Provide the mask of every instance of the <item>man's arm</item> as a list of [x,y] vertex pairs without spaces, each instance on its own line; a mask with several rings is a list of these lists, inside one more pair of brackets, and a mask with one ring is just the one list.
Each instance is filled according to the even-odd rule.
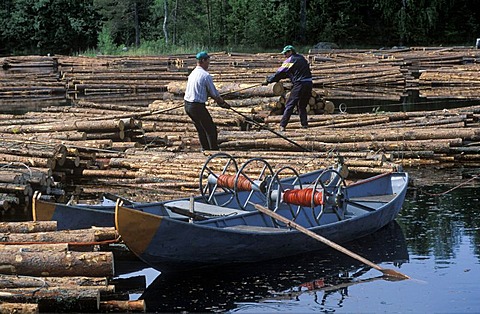
[[217,104],[223,108],[230,108],[230,107],[221,96],[220,94],[213,83],[213,80],[211,76],[208,76],[206,81],[207,85],[207,90],[210,96],[214,99]]
[[285,60],[280,68],[272,75],[268,76],[267,75],[266,82],[270,83],[275,82],[281,81],[280,80],[288,77],[287,73],[288,73],[290,69],[293,65],[292,59],[290,56],[289,58]]

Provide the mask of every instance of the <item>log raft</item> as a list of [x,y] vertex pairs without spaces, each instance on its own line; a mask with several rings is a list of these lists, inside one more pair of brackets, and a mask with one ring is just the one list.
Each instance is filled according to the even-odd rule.
[[[38,112],[28,112],[24,115],[0,115],[0,137],[5,144],[0,146],[0,160],[11,173],[0,175],[0,208],[29,207],[32,191],[40,191],[45,198],[66,201],[73,194],[78,199],[96,189],[121,194],[136,197],[140,194],[150,201],[196,193],[197,182],[192,170],[186,171],[179,166],[175,154],[196,154],[200,146],[195,129],[182,107],[182,95],[189,71],[195,66],[195,59],[185,55],[150,57],[10,57],[1,59],[4,69],[55,66],[53,73],[12,73],[0,79],[1,91],[26,92],[25,97],[33,97],[33,93],[24,87],[52,87],[52,98],[57,94],[56,88],[62,87],[72,106],[45,106]],[[314,81],[314,90],[309,101],[309,130],[303,131],[295,113],[284,135],[318,153],[331,148],[343,154],[373,150],[391,156],[391,162],[407,165],[442,164],[458,163],[467,166],[478,166],[478,107],[451,110],[397,113],[355,114],[339,114],[337,99],[379,99],[399,101],[406,86],[432,95],[440,88],[451,94],[454,87],[456,95],[474,95],[478,89],[478,50],[440,47],[429,49],[412,47],[400,50],[313,50],[305,55],[310,62]],[[275,71],[283,60],[279,54],[250,54],[216,53],[209,70],[219,90],[235,109],[254,121],[276,130],[290,87],[289,83],[260,86],[265,77]],[[234,154],[249,149],[252,158],[277,149],[293,154],[299,149],[248,120],[209,102],[209,109],[218,127],[221,150]],[[140,162],[133,157],[149,151],[174,154],[159,166],[154,158],[147,156]],[[157,189],[157,194],[131,192],[132,185],[147,191]],[[0,101],[14,101],[18,96],[0,93]],[[204,155],[194,165],[198,172],[204,161]],[[347,158],[347,162],[360,164],[362,160]],[[67,148],[67,152],[55,150],[59,145]],[[65,183],[73,181],[76,187]],[[184,176],[181,180],[174,173]]]
[[[0,237],[2,241],[0,245],[0,297],[3,314],[18,311],[29,313],[48,312],[97,312],[101,311],[120,312],[145,312],[145,305],[143,300],[125,301],[128,297],[128,291],[123,287],[124,294],[116,290],[113,251],[86,250],[84,245],[88,244],[92,247],[100,243],[104,243],[101,247],[105,248],[108,241],[115,240],[117,235],[112,228],[94,228],[68,232],[70,236],[66,238],[64,232],[51,230],[56,224],[49,222],[10,222],[1,224],[1,229],[9,232]],[[79,252],[78,250],[79,239],[83,245]],[[146,289],[144,279],[142,289]],[[28,304],[35,303],[36,308]]]

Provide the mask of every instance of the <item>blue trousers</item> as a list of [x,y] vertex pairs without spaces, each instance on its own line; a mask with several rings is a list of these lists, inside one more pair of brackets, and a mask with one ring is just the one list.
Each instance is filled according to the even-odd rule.
[[308,127],[307,113],[306,108],[311,95],[313,83],[311,82],[298,82],[293,85],[290,95],[285,105],[284,113],[280,122],[280,126],[286,127],[289,121],[295,107],[296,105],[298,108],[298,112],[300,119],[301,125],[304,127]]
[[184,104],[185,111],[192,120],[197,131],[199,139],[201,145],[203,150],[218,150],[218,135],[217,128],[213,120],[204,103],[190,102],[185,101]]

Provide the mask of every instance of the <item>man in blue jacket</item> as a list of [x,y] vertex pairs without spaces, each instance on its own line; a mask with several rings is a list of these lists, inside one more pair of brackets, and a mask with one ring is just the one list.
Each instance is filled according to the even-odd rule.
[[302,55],[298,54],[293,46],[288,45],[283,48],[282,54],[287,58],[275,74],[268,76],[263,84],[266,85],[273,82],[277,82],[288,77],[293,85],[289,98],[286,103],[284,112],[280,124],[280,131],[284,131],[296,106],[298,107],[298,111],[302,128],[308,128],[308,124],[306,107],[311,96],[312,88],[313,87],[311,70],[307,60]]

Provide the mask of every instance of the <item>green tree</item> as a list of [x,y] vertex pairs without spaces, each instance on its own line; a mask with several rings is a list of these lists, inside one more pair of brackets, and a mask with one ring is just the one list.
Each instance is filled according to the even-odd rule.
[[142,33],[141,26],[147,18],[148,14],[148,9],[151,3],[151,0],[94,0],[94,4],[102,18],[102,27],[105,26],[114,42],[118,45],[122,45],[129,46],[134,45],[137,47],[141,44]]
[[90,1],[77,2],[72,0],[16,0],[14,1],[5,1],[0,14],[2,17],[1,32],[3,40],[9,43],[9,50],[19,53],[71,53],[96,45],[96,33],[98,29],[98,18]]

